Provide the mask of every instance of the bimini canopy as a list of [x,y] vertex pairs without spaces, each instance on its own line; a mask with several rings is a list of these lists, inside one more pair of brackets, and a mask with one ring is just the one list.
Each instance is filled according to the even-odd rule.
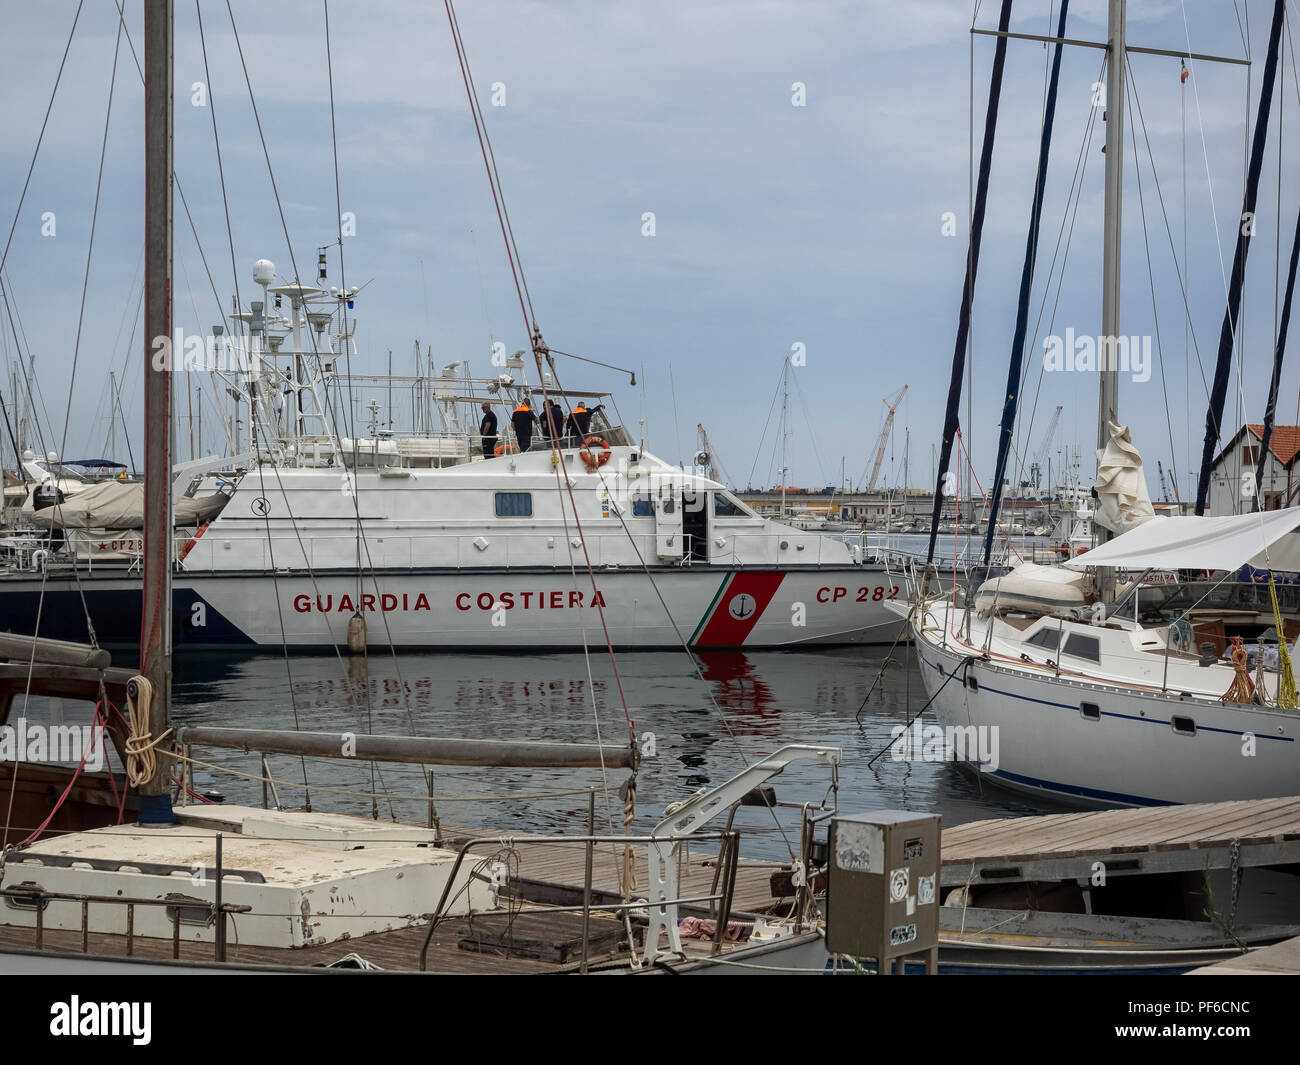
[[1291,571],[1300,571],[1300,506],[1286,509],[1223,517],[1157,517],[1065,563],[1068,567],[1110,566],[1133,570],[1150,569],[1178,569],[1235,570],[1248,563],[1258,568]]
[[[135,530],[144,527],[144,484],[140,482],[105,481],[70,497],[59,505],[36,511],[33,516],[35,523],[45,528]],[[175,498],[173,506],[174,525],[180,527],[192,526],[215,517],[227,503],[228,497],[220,492],[209,496]]]

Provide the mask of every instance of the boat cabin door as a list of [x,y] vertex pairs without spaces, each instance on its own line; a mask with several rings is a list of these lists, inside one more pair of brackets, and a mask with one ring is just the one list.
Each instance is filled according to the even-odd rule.
[[688,490],[683,492],[682,511],[685,557],[687,561],[704,562],[708,560],[709,527],[709,501],[712,493],[698,490]]
[[666,481],[659,485],[655,493],[654,501],[657,555],[662,560],[681,560],[684,555],[684,550],[682,493],[679,487]]

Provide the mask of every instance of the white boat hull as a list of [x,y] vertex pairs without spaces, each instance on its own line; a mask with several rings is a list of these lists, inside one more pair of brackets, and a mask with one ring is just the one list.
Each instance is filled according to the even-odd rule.
[[[929,632],[916,642],[926,689],[941,726],[997,729],[997,768],[965,763],[1006,788],[1083,805],[1143,806],[1281,797],[1300,791],[1300,714],[1259,706],[1220,704],[1025,673],[984,660],[968,661],[963,650],[941,647]],[[1194,732],[1175,731],[1175,718],[1194,722]],[[1084,702],[1097,706],[1100,716],[1086,718],[1080,708]]]
[[[348,622],[358,612],[365,620],[369,646],[379,648],[505,650],[570,650],[604,643],[605,628],[615,647],[645,649],[777,648],[805,645],[888,643],[897,637],[902,620],[885,605],[900,594],[899,586],[880,568],[849,566],[797,570],[670,567],[650,571],[598,570],[594,582],[584,571],[490,570],[348,574],[177,574],[173,583],[177,648],[324,648],[348,645]],[[102,644],[128,644],[139,637],[139,581],[126,577],[97,577],[79,582],[47,579],[39,635],[84,641],[83,593]],[[42,581],[32,578],[6,581],[0,595],[0,630],[33,632]]]

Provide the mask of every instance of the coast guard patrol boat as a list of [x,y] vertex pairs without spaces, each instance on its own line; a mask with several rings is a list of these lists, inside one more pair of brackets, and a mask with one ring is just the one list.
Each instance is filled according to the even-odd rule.
[[[901,593],[887,573],[842,539],[761,517],[716,480],[658,459],[620,423],[612,396],[557,387],[553,356],[538,334],[532,340],[545,383],[529,382],[522,351],[493,360],[504,372],[479,380],[463,375],[461,363],[415,378],[377,378],[338,372],[352,354],[348,312],[357,292],[280,283],[270,262],[260,259],[253,271],[265,299],[236,314],[216,360],[194,365],[216,375],[248,412],[251,440],[233,456],[178,465],[173,476],[177,558],[172,587],[178,648],[315,648],[356,644],[431,649],[575,649],[605,637],[624,648],[746,648],[892,641],[901,623],[885,606]],[[16,539],[0,589],[0,630],[85,641],[90,621],[105,646],[138,640],[140,508],[122,504],[112,484],[88,506],[72,498],[36,514],[47,536]],[[593,406],[587,433],[550,437],[536,429],[525,450],[504,416],[498,447],[483,449],[476,408],[485,400],[506,413],[528,399],[539,413],[548,399],[566,415],[580,400]],[[350,408],[363,385],[394,387],[410,388],[418,432],[391,432],[373,414],[368,432],[339,432],[337,410]],[[170,346],[178,372],[191,353],[179,335]]]

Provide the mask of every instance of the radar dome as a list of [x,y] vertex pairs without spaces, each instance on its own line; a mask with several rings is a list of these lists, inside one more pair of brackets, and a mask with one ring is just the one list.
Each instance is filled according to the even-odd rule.
[[260,285],[268,285],[274,282],[275,276],[274,264],[269,259],[258,259],[253,266],[253,278],[255,282]]

